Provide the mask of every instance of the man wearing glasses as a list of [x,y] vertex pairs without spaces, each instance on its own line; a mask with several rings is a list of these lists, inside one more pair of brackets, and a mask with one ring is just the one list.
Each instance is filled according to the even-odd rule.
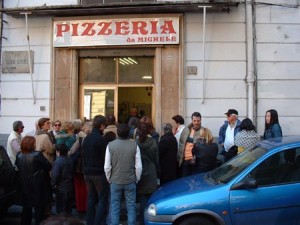
[[227,119],[221,127],[220,126],[219,133],[219,145],[221,146],[221,150],[220,154],[222,155],[226,155],[226,154],[229,150],[231,148],[234,146],[234,139],[235,135],[239,132],[239,127],[241,123],[241,122],[238,118],[238,111],[234,109],[229,109],[225,114],[227,117]]
[[23,132],[24,128],[23,122],[21,121],[15,121],[13,124],[13,132],[9,135],[7,143],[7,152],[9,157],[11,161],[13,166],[15,165],[16,156],[17,154],[20,150],[20,145],[22,137],[21,134]]
[[55,137],[59,132],[61,128],[61,121],[59,120],[57,120],[53,122],[52,125],[52,130],[49,132],[52,137],[54,141],[54,145],[56,141],[55,142]]

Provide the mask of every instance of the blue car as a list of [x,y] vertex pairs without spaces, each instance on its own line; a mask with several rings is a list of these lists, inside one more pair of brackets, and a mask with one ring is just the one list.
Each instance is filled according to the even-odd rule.
[[300,225],[300,136],[291,136],[261,142],[253,149],[242,153],[210,172],[191,176],[179,179],[163,186],[150,197],[144,216],[146,225],[258,225]]

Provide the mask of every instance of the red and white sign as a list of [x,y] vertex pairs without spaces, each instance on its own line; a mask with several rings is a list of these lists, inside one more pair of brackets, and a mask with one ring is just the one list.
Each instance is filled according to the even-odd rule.
[[137,18],[115,19],[87,20],[54,21],[54,33],[53,37],[54,43],[54,47],[79,46],[93,46],[116,45],[121,45],[168,44],[179,44],[179,17],[162,17],[160,18]]

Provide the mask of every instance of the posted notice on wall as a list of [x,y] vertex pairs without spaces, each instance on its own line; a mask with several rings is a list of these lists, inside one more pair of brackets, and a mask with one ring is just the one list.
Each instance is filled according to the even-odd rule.
[[53,33],[54,47],[83,46],[95,46],[118,45],[138,45],[161,44],[179,44],[179,17],[161,17],[157,18],[135,18],[103,19],[81,20],[54,21],[54,25]]

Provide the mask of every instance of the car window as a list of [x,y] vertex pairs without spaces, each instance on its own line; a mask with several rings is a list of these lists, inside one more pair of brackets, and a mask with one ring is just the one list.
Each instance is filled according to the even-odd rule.
[[259,165],[252,171],[249,173],[250,177],[256,179],[258,186],[268,186],[281,184],[290,183],[300,182],[300,148],[293,148],[274,154]]
[[246,151],[233,158],[233,159],[225,163],[219,167],[208,174],[210,179],[212,179],[216,184],[219,183],[226,183],[228,182],[236,176],[242,171],[268,151],[264,148],[260,146],[259,146],[254,149]]

